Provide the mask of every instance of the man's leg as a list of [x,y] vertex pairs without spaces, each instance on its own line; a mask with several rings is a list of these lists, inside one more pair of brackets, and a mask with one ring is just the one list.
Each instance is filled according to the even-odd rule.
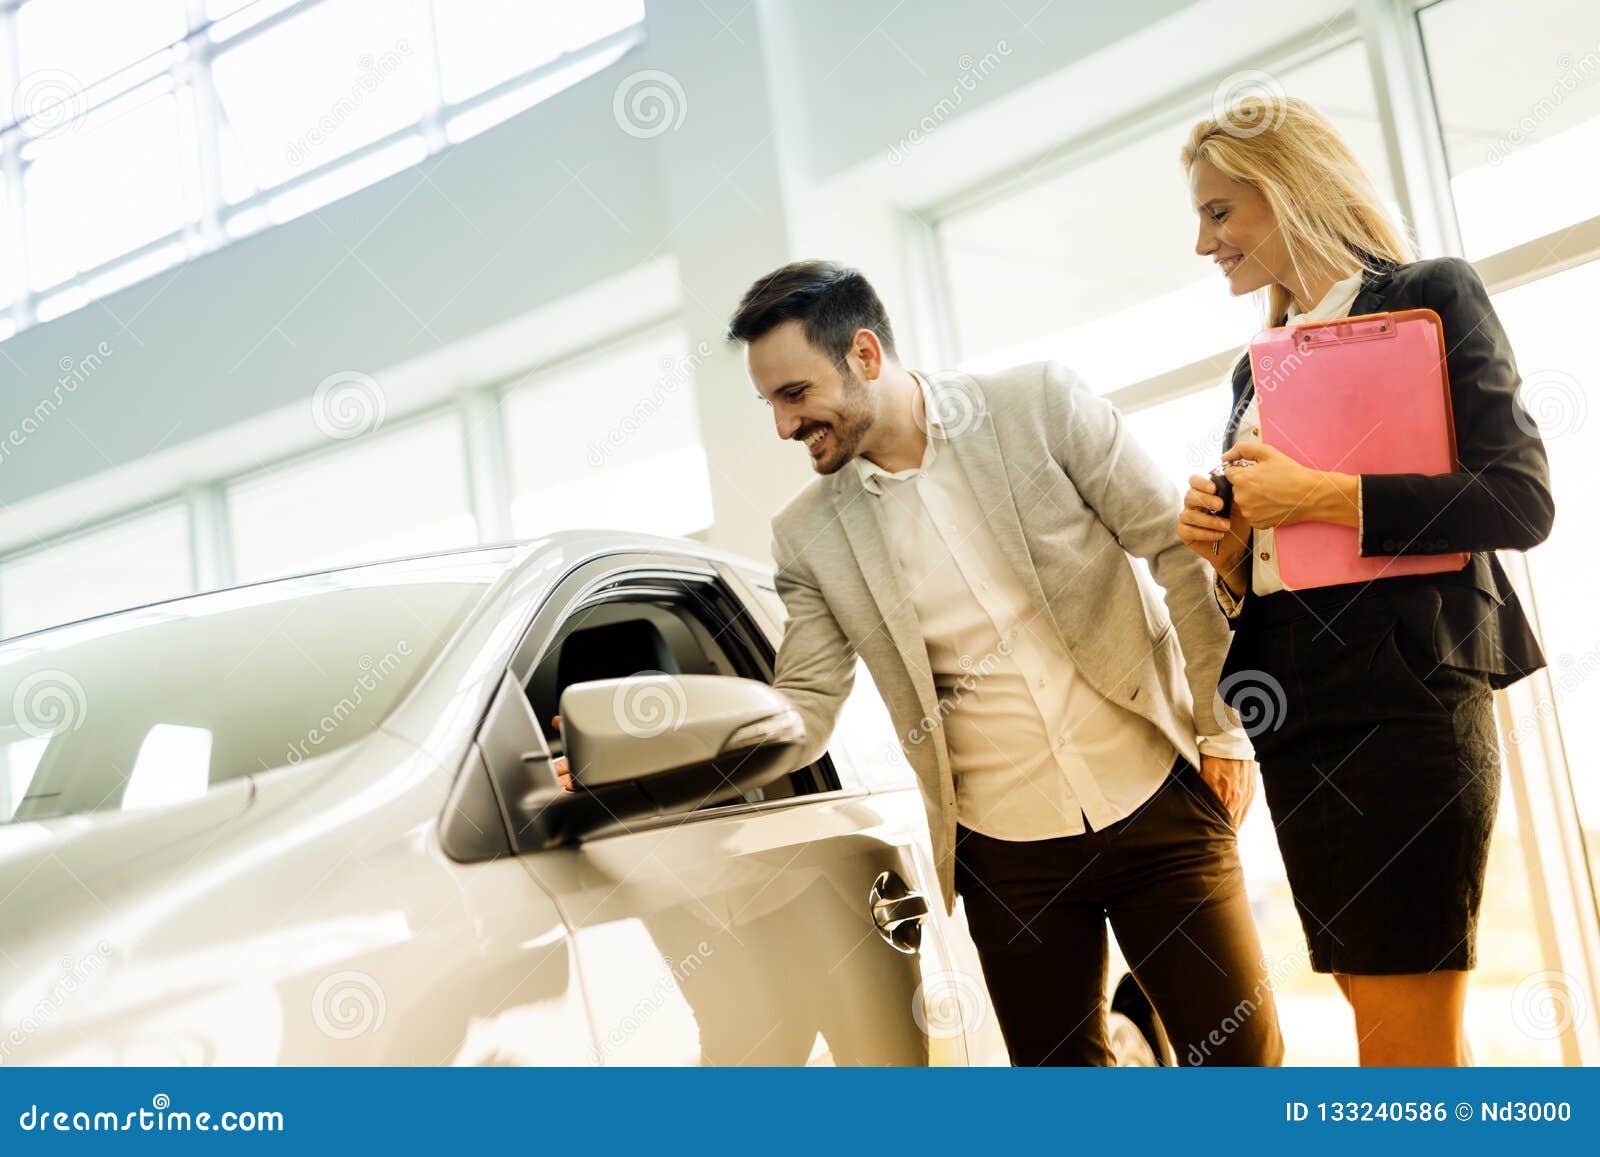
[[1107,951],[1104,905],[1074,895],[1073,883],[1084,867],[1070,849],[1074,838],[1024,842],[1003,841],[958,828],[956,881],[999,1025],[1014,1066],[1110,1065],[1113,1061],[1103,1016]]
[[1224,808],[1187,763],[1133,816],[1103,833],[1108,839],[1108,869],[1116,884],[1106,903],[1111,924],[1131,968],[1162,1021],[1181,1065],[1276,1065],[1282,1062],[1283,1044],[1274,1001],[1238,857],[1235,834]]

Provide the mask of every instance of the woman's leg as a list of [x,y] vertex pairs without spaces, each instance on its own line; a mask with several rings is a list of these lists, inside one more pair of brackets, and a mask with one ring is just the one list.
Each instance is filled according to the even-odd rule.
[[1360,1064],[1364,1066],[1460,1066],[1472,1063],[1465,1037],[1463,1019],[1468,973],[1460,970],[1398,975],[1338,975],[1354,1009]]

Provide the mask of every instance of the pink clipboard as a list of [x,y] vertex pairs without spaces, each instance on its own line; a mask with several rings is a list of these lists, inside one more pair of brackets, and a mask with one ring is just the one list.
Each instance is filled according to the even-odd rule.
[[[1453,418],[1442,325],[1434,310],[1416,309],[1267,329],[1252,339],[1250,353],[1261,423],[1261,440],[1312,468],[1351,474],[1378,473],[1442,474],[1458,470]],[[1356,529],[1324,522],[1302,522],[1277,528],[1275,536],[1280,574],[1286,589],[1305,589],[1395,576],[1456,571],[1467,565],[1468,553],[1361,557]]]

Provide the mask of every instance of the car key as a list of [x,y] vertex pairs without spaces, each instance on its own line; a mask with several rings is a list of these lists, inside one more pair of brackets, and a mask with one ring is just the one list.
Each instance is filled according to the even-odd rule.
[[[1249,466],[1255,463],[1250,459],[1241,459],[1236,461],[1222,464],[1211,470],[1208,475],[1215,486],[1217,495],[1223,502],[1222,508],[1211,513],[1218,517],[1229,518],[1231,514],[1233,495],[1233,486],[1226,473],[1228,466]],[[1220,540],[1213,543],[1213,555],[1220,554]]]

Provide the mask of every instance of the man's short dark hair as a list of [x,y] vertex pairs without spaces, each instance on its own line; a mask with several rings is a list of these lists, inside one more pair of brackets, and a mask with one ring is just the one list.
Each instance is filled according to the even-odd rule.
[[808,342],[840,361],[850,350],[855,332],[870,328],[877,336],[886,356],[896,357],[891,323],[880,299],[867,279],[858,270],[832,262],[812,260],[788,264],[757,280],[745,294],[728,325],[727,338],[750,344],[790,320],[800,320]]

